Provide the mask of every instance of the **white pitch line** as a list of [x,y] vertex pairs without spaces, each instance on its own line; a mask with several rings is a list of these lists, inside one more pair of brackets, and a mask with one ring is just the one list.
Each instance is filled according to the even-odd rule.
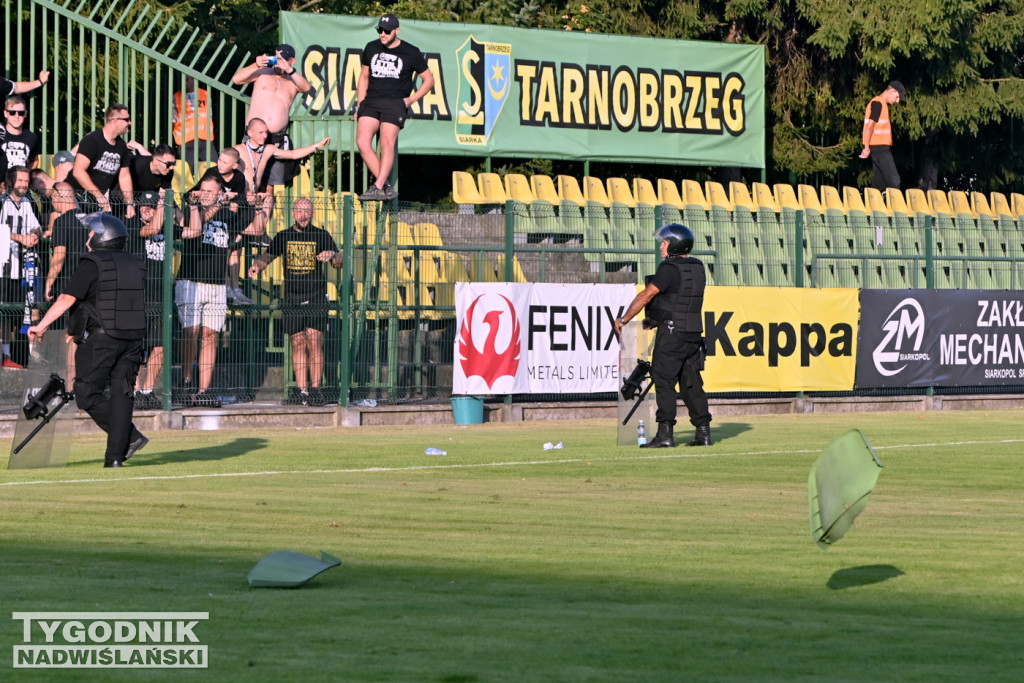
[[[279,470],[248,472],[208,473],[196,474],[60,480],[45,480],[0,482],[0,486],[56,485],[122,482],[157,481],[241,477],[316,474],[349,474],[411,472],[416,471],[537,466],[560,464],[575,464],[599,462],[618,462],[737,456],[752,456],[818,453],[821,449],[812,449],[738,452],[734,453],[713,452],[703,449],[699,452],[691,451],[680,453],[643,455],[608,458],[571,458],[552,460],[512,461],[481,463],[422,465],[399,467],[380,467],[300,470]],[[872,447],[878,450],[988,444],[1001,444],[1024,443],[1024,439],[1007,439],[992,441],[967,441],[940,443],[909,444]]]

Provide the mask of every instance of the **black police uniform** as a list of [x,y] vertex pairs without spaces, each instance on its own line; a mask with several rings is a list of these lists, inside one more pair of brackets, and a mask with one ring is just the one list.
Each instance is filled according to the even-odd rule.
[[677,402],[676,383],[681,388],[679,393],[688,409],[690,421],[699,430],[708,426],[712,419],[700,372],[703,368],[704,354],[702,310],[706,279],[704,265],[698,258],[682,255],[671,255],[663,260],[656,273],[650,280],[660,291],[647,305],[647,316],[657,322],[654,350],[652,356],[651,373],[656,389],[656,421],[660,424],[674,425],[676,420]]
[[[131,444],[145,439],[132,422],[135,382],[143,358],[146,323],[144,296],[146,266],[137,255],[102,248],[83,256],[65,291],[78,300],[71,309],[69,330],[78,345],[75,356],[76,372],[74,391],[78,407],[87,412],[96,424],[107,433],[106,466],[121,465]],[[109,398],[103,394],[109,385]]]

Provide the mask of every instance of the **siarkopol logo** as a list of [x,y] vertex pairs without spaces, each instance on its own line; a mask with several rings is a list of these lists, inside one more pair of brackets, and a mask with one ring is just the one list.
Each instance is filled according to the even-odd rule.
[[[483,294],[474,299],[467,309],[460,332],[458,348],[459,362],[466,379],[479,375],[490,390],[502,377],[515,377],[518,370],[521,353],[521,331],[518,314],[512,302],[503,295],[490,296]],[[476,309],[479,304],[484,312],[477,316]],[[504,305],[492,300],[499,298]],[[503,345],[498,349],[503,340]]]
[[924,337],[926,322],[924,311],[916,299],[909,297],[899,302],[890,313],[881,326],[884,333],[882,340],[872,352],[873,363],[878,373],[887,377],[894,376],[903,371],[910,361],[930,361],[930,355],[921,351]]
[[459,75],[455,122],[455,132],[458,145],[483,145],[487,143],[510,93],[512,45],[507,43],[479,42],[471,34],[456,52]]

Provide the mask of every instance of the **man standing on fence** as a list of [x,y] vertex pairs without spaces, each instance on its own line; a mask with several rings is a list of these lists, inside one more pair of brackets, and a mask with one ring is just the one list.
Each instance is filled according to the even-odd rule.
[[702,310],[706,279],[703,263],[689,254],[694,244],[694,235],[690,229],[680,224],[670,224],[659,229],[654,235],[659,242],[663,260],[643,291],[636,296],[622,316],[615,321],[615,330],[620,336],[623,325],[635,317],[649,305],[645,326],[657,328],[651,366],[656,392],[658,432],[652,440],[642,447],[676,447],[673,432],[677,410],[677,383],[692,424],[697,428],[695,438],[686,446],[708,446],[712,444],[710,425],[712,419],[701,375],[704,365]]
[[[43,86],[48,80],[50,75],[50,71],[41,71],[37,80],[25,82],[12,81],[0,75],[0,101],[6,101],[9,96],[27,92]],[[15,165],[12,161],[9,165],[3,144],[6,137],[6,127],[0,123],[0,185],[4,184],[9,167]]]
[[[291,45],[283,44],[277,47],[273,56],[258,55],[254,63],[238,70],[231,80],[237,85],[254,84],[246,119],[247,126],[253,119],[261,119],[270,131],[266,142],[282,150],[293,150],[293,144],[287,132],[290,121],[290,110],[295,97],[311,90],[312,86],[294,67],[296,60],[296,50]],[[267,169],[266,179],[260,174],[251,188],[255,191],[262,186],[288,185],[298,173],[298,163],[294,162],[295,157],[282,155],[275,157]]]
[[891,81],[883,93],[871,99],[866,109],[862,134],[863,149],[859,156],[863,159],[871,157],[873,169],[873,188],[883,192],[888,188],[900,189],[900,177],[896,167],[892,153],[893,139],[889,109],[890,105],[895,104],[906,98],[906,89],[900,81]]
[[342,266],[342,255],[330,234],[321,228],[312,225],[313,205],[308,198],[300,198],[293,206],[294,226],[276,234],[267,252],[255,258],[249,272],[251,277],[255,277],[279,256],[284,256],[284,279],[283,332],[290,335],[292,347],[292,361],[297,391],[285,403],[319,406],[331,403],[320,388],[324,366],[323,339],[328,320],[327,280],[323,264],[329,262],[337,269]]
[[[357,89],[357,143],[365,165],[375,179],[360,200],[393,200],[399,195],[387,180],[394,166],[398,136],[406,121],[411,105],[422,98],[433,88],[434,79],[423,53],[413,45],[399,39],[399,19],[393,14],[389,13],[382,16],[377,26],[379,40],[368,42],[361,56],[361,69]],[[420,86],[414,93],[412,88],[416,74],[423,80]],[[374,149],[373,138],[379,136],[380,156]]]
[[26,120],[28,109],[26,100],[18,95],[13,95],[6,99],[4,112],[6,133],[5,138],[0,144],[7,158],[9,166],[24,166],[30,169],[39,168],[40,139],[37,134],[27,129]]

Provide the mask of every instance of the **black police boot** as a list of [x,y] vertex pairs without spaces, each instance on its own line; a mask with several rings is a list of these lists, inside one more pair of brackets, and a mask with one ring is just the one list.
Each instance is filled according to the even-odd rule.
[[640,447],[643,448],[671,448],[676,446],[673,436],[673,425],[668,423],[658,423],[658,429],[657,433],[653,439]]
[[695,438],[686,444],[686,446],[709,446],[713,443],[710,429],[710,425],[702,425],[696,427]]

